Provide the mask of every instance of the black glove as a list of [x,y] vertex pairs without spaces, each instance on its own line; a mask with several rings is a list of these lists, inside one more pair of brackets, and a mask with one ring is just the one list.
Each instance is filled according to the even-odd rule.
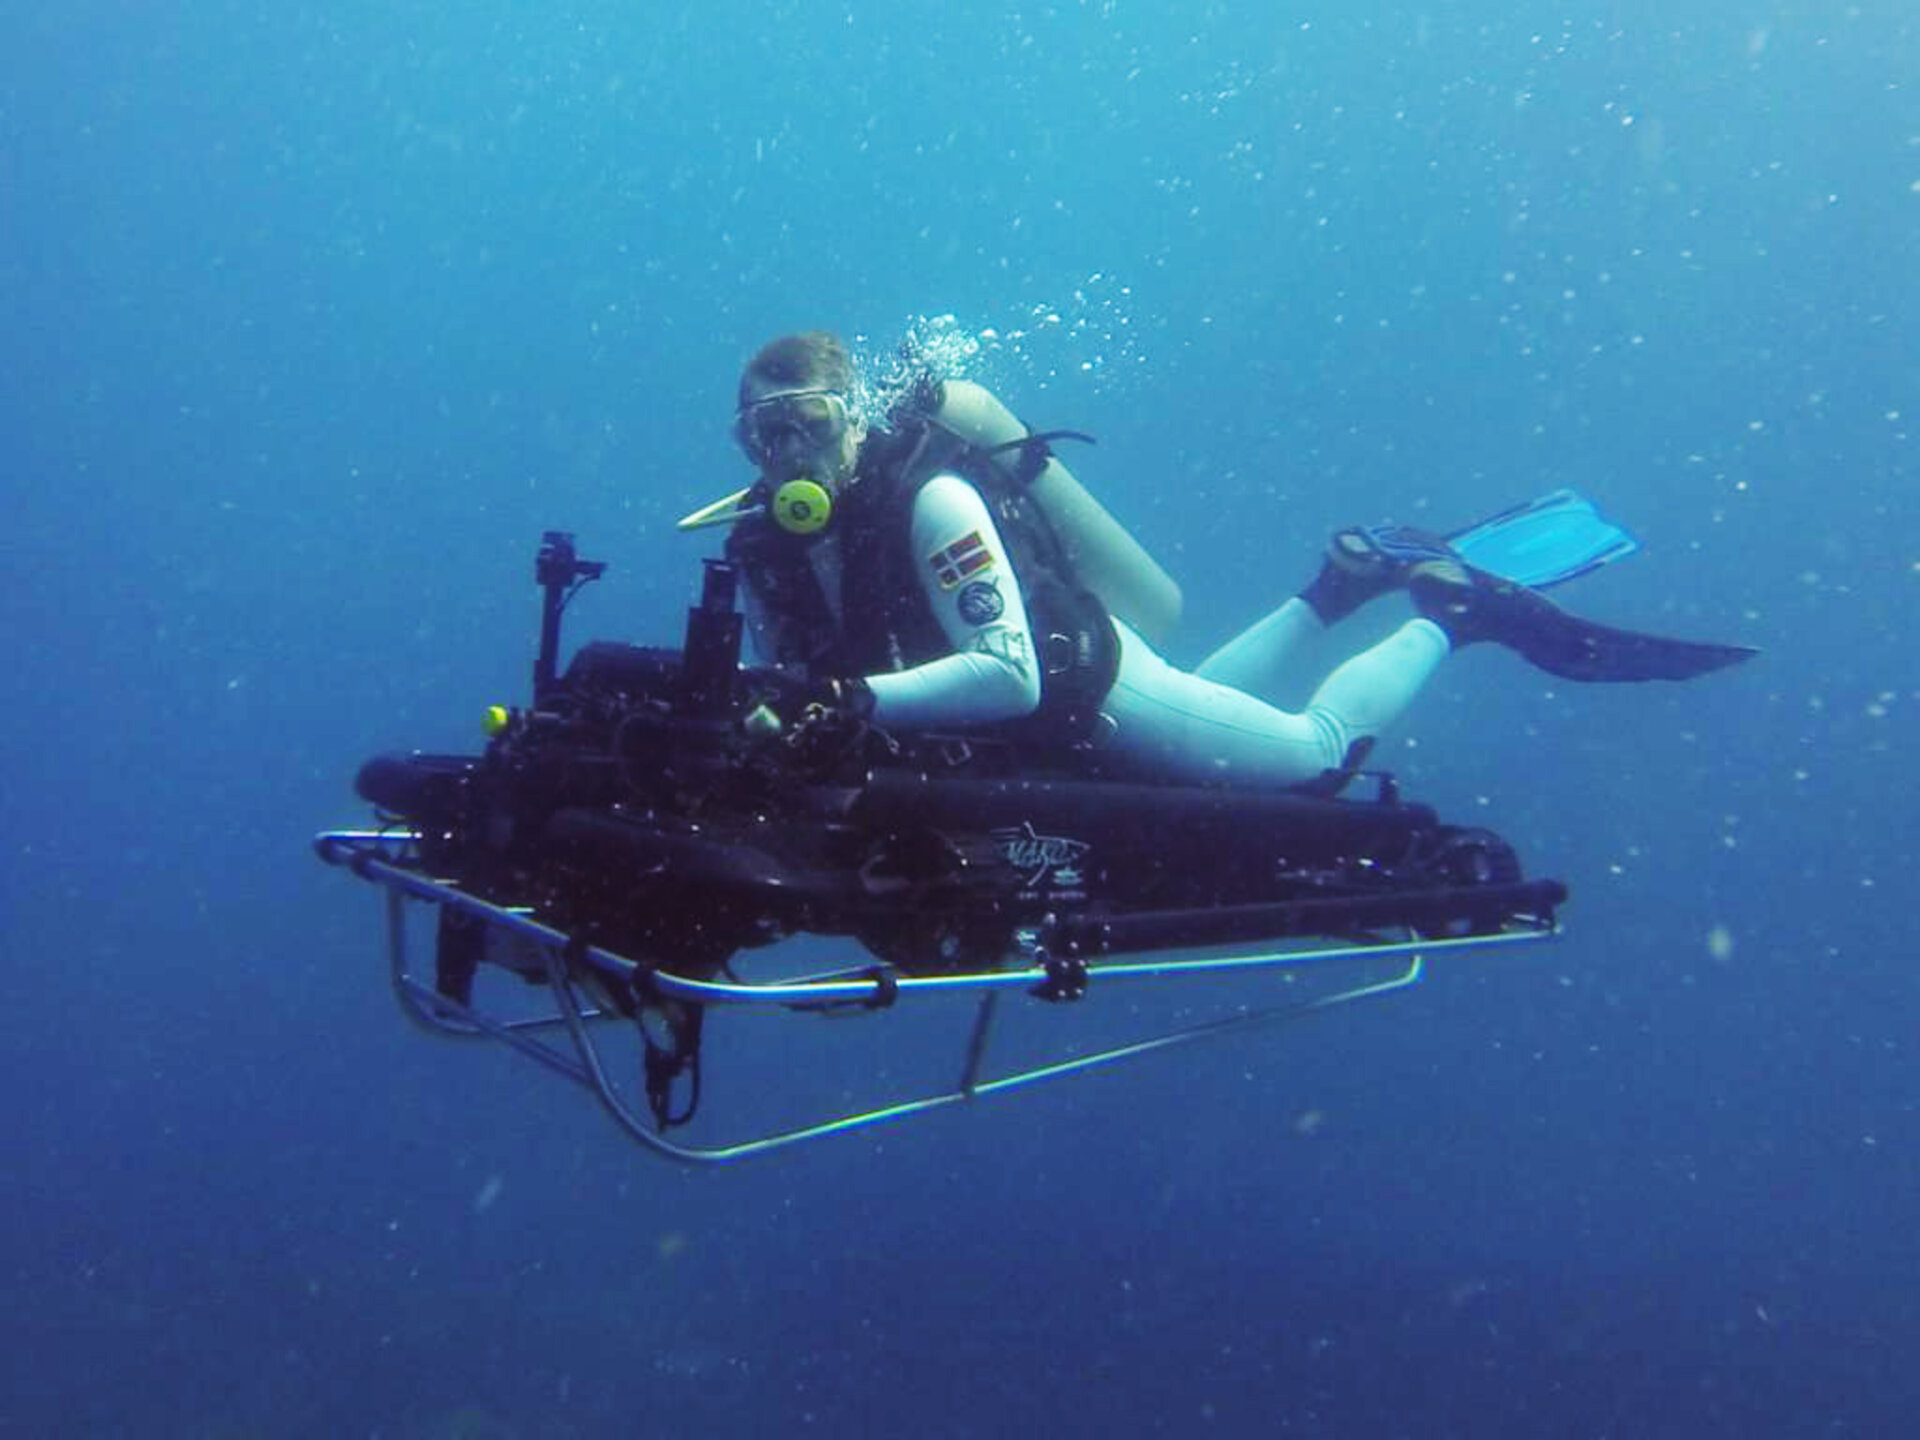
[[775,676],[741,723],[748,734],[764,738],[783,737],[791,743],[804,734],[819,736],[863,731],[875,705],[869,685],[857,678],[805,682]]
[[755,725],[749,717],[750,732],[780,740],[774,750],[785,763],[805,775],[825,774],[861,747],[870,730],[867,723],[875,702],[867,684],[858,678],[810,682],[766,702],[754,712],[772,722]]
[[855,728],[864,724],[871,716],[875,702],[869,685],[861,678],[840,678],[811,683],[801,692],[799,705],[782,717],[789,728],[823,726],[833,729]]

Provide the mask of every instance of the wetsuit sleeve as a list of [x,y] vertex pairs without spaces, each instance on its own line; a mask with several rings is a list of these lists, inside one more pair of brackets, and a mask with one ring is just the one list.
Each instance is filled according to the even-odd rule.
[[1030,715],[1040,703],[1041,690],[1025,603],[999,533],[978,490],[955,475],[940,475],[925,483],[916,497],[909,531],[916,574],[930,609],[955,653],[904,670],[865,677],[875,699],[874,723],[908,729],[932,726],[982,724]]

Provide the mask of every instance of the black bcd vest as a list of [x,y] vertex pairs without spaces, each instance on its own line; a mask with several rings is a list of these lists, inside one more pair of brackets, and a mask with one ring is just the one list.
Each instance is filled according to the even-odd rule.
[[[939,473],[957,474],[974,486],[988,505],[1025,603],[1041,676],[1041,703],[1031,716],[986,728],[1009,739],[1070,744],[1089,735],[1118,668],[1118,640],[1106,607],[1078,580],[1065,546],[1027,487],[1049,459],[1045,440],[1037,437],[992,452],[968,442],[927,415],[913,415],[888,430],[873,430],[862,445],[855,481],[838,494],[828,532],[839,536],[841,568],[839,625],[809,559],[818,537],[787,533],[764,514],[738,522],[725,546],[773,632],[776,664],[803,667],[811,679],[901,670],[951,653],[950,645],[922,590],[910,533],[912,509],[921,488]],[[764,481],[747,503],[766,503]]]

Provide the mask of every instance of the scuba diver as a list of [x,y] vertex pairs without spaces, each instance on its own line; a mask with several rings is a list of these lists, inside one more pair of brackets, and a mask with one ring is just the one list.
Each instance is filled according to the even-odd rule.
[[[789,727],[834,722],[900,732],[984,731],[1048,753],[1077,749],[1113,777],[1179,783],[1338,788],[1452,652],[1473,643],[1501,644],[1549,672],[1580,681],[1684,680],[1756,654],[1746,647],[1701,644],[1603,627],[1565,612],[1538,591],[1633,550],[1636,542],[1565,491],[1444,538],[1395,527],[1354,527],[1336,535],[1313,582],[1187,673],[1156,652],[1180,615],[1179,588],[1073,477],[1048,444],[1074,432],[1033,433],[980,385],[928,377],[882,417],[860,413],[852,358],[835,334],[816,331],[776,338],[751,357],[740,382],[733,436],[761,475],[757,484],[687,517],[683,527],[731,524],[725,552],[745,583],[747,622],[762,661],[799,680],[802,702],[777,718]],[[1384,640],[1338,665],[1297,713],[1267,702],[1297,646],[1382,594],[1405,589],[1417,613]]]

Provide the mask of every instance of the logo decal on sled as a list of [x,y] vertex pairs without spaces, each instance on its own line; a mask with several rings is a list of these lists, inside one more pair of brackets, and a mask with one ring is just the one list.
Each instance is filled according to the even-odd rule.
[[1038,834],[1028,821],[1017,826],[1003,827],[990,832],[990,836],[1010,865],[1026,873],[1023,882],[1030,890],[1048,884],[1055,888],[1079,889],[1084,882],[1078,863],[1091,848],[1089,843],[1067,837]]

